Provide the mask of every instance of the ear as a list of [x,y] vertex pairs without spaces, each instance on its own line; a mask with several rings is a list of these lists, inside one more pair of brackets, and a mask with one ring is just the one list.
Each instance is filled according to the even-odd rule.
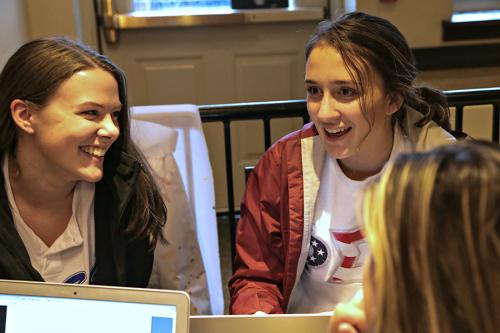
[[32,112],[26,102],[22,100],[18,99],[14,99],[10,105],[10,110],[12,118],[17,127],[23,131],[29,134],[34,134],[34,128],[32,122]]
[[387,96],[389,99],[389,104],[386,113],[387,115],[391,115],[395,113],[400,109],[402,105],[404,100],[401,94],[397,93],[392,93]]

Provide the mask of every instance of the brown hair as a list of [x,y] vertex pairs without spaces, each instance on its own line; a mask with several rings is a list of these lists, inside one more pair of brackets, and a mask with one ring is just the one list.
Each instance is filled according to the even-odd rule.
[[[345,14],[334,21],[324,21],[319,23],[315,33],[306,45],[305,54],[307,60],[314,48],[324,46],[333,47],[339,52],[351,76],[358,86],[361,95],[368,91],[370,86],[369,78],[370,68],[374,68],[382,78],[386,92],[390,94],[400,94],[403,98],[403,103],[400,109],[393,116],[393,121],[399,123],[402,128],[408,108],[413,108],[420,112],[424,117],[414,125],[422,126],[432,120],[445,129],[450,130],[449,113],[446,98],[440,91],[427,87],[415,87],[414,85],[417,73],[414,58],[405,38],[393,24],[382,18],[359,12]],[[367,119],[366,110],[366,101],[361,99],[361,106]]]
[[370,302],[367,306],[368,315],[373,332],[415,333],[420,332],[440,333],[467,332],[494,333],[500,326],[500,221],[500,148],[496,144],[466,141],[440,147],[428,152],[400,155],[379,180],[369,185],[365,192],[362,214],[372,255],[370,264],[371,269],[365,291]]
[[103,55],[76,41],[61,37],[50,37],[33,40],[23,45],[10,57],[0,75],[0,155],[11,154],[15,157],[17,142],[17,136],[16,127],[10,113],[10,103],[15,99],[24,100],[39,107],[43,107],[61,84],[79,71],[94,68],[100,68],[110,73],[116,80],[118,87],[119,97],[122,107],[118,120],[120,134],[107,153],[104,165],[105,177],[114,173],[119,162],[123,155],[132,157],[143,166],[139,173],[137,185],[132,198],[131,217],[127,226],[126,231],[133,237],[146,237],[151,240],[151,246],[155,245],[158,238],[162,237],[161,230],[166,221],[166,208],[159,191],[148,168],[148,164],[130,138],[130,124],[126,80],[123,71]]

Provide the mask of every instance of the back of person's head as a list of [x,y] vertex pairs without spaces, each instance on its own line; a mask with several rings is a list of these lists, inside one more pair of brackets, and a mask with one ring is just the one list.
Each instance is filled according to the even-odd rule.
[[383,80],[386,93],[391,94],[399,94],[403,99],[403,103],[399,111],[394,114],[393,119],[402,125],[408,108],[414,108],[425,116],[416,125],[422,126],[432,120],[444,128],[449,130],[449,112],[445,96],[437,90],[425,87],[414,87],[417,71],[414,58],[405,38],[395,26],[385,19],[360,12],[353,12],[341,16],[333,21],[324,21],[318,24],[317,30],[307,44],[305,50],[306,60],[315,47],[333,47],[339,52],[347,68],[362,94],[370,91],[370,73],[372,69],[376,70]]
[[78,72],[98,68],[104,70],[112,75],[117,82],[119,98],[122,106],[118,118],[120,133],[118,139],[114,142],[106,153],[104,164],[105,177],[114,174],[123,156],[132,156],[139,161],[142,166],[131,202],[132,203],[131,216],[127,230],[132,236],[148,238],[154,244],[160,235],[160,231],[166,219],[166,209],[150,173],[147,163],[131,139],[129,113],[126,82],[124,72],[110,60],[82,43],[65,37],[46,37],[31,41],[23,45],[9,58],[0,75],[0,158],[6,154],[11,154],[15,158],[18,136],[16,126],[11,116],[10,107],[12,101],[16,99],[22,100],[40,109],[46,106],[61,84]]
[[499,329],[500,293],[500,149],[498,145],[475,142],[462,142],[440,147],[428,152],[400,155],[379,180],[368,186],[364,195],[362,214],[372,255],[365,281],[365,293],[369,321],[376,332],[425,332],[436,333],[469,332],[495,332]]

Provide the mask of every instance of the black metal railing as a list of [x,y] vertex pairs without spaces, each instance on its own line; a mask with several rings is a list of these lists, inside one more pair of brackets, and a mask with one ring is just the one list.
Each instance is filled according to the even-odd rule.
[[[231,246],[231,255],[233,259],[235,253],[236,211],[234,207],[234,187],[232,161],[231,138],[231,122],[246,120],[263,120],[265,150],[271,146],[271,128],[270,123],[271,119],[284,118],[294,118],[301,117],[305,123],[309,121],[305,100],[290,100],[286,101],[258,102],[229,104],[206,105],[198,106],[202,122],[222,122],[224,131],[225,165],[226,169],[228,210],[227,215],[229,222]],[[500,87],[490,88],[445,91],[449,106],[456,108],[454,130],[463,131],[463,113],[466,106],[493,105],[492,124],[492,141],[499,142],[500,114]]]

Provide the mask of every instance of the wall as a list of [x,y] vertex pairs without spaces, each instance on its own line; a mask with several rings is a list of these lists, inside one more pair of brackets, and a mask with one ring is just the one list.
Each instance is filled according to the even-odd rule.
[[0,67],[2,69],[8,59],[17,48],[28,40],[27,23],[25,12],[25,7],[23,2],[16,0],[2,0],[0,3],[0,22],[2,22],[2,38],[0,38]]
[[97,48],[97,43],[95,23],[93,8],[93,2],[89,0],[0,0],[0,22],[2,22],[2,37],[0,40],[0,68],[2,68],[7,60],[17,48],[29,40],[37,37],[53,35],[63,35],[82,40],[92,47]]
[[[453,0],[397,0],[390,2],[385,2],[378,0],[356,0],[357,10],[383,17],[391,21],[403,34],[412,48],[423,48],[444,46],[458,44],[466,44],[471,42],[442,42],[441,21],[451,19],[453,12]],[[423,71],[418,75],[418,83],[430,85],[443,90],[478,88],[500,86],[500,67],[478,68],[471,63],[469,68]],[[478,42],[500,42],[498,39]]]
[[450,19],[453,12],[453,0],[441,0],[437,1],[433,0],[397,0],[390,2],[383,2],[379,0],[357,0],[357,10],[386,18],[396,25],[407,39],[412,48],[440,46],[442,44],[441,37],[441,20]]
[[59,35],[66,36],[80,40],[94,48],[97,48],[97,43],[93,1],[89,0],[24,0],[26,8],[26,15],[29,38],[35,38],[44,36]]

